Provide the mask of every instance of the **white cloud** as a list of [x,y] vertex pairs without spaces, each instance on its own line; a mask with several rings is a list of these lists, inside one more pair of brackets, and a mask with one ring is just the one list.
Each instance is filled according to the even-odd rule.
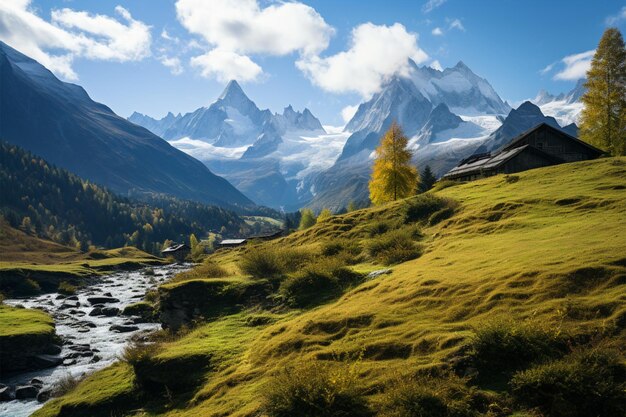
[[444,4],[447,0],[429,0],[423,5],[422,9],[423,13],[429,13],[436,8],[437,8]]
[[591,61],[595,53],[595,50],[591,50],[585,52],[571,55],[564,57],[561,61],[565,67],[554,76],[554,80],[577,80],[586,77],[586,74],[591,65]]
[[607,17],[606,22],[606,24],[610,26],[615,25],[621,22],[622,21],[626,20],[626,6],[625,6],[615,15]]
[[215,78],[221,82],[225,82],[234,79],[242,81],[252,81],[257,79],[263,72],[261,67],[254,62],[247,56],[238,54],[227,50],[223,50],[216,48],[202,55],[191,58],[191,65],[199,68],[202,76],[208,78]]
[[436,27],[432,30],[431,34],[435,36],[439,36],[443,35],[443,31],[440,27]]
[[463,32],[466,30],[462,23],[460,19],[457,18],[452,20],[449,25],[449,30],[456,29]]
[[174,75],[178,75],[182,74],[184,70],[181,62],[178,57],[174,57],[160,56],[159,60],[165,67],[169,68],[171,73]]
[[380,89],[381,84],[396,74],[407,75],[409,71],[408,58],[412,59],[418,64],[427,60],[428,56],[418,45],[418,35],[407,31],[403,25],[396,23],[391,26],[377,25],[366,23],[358,26],[352,30],[350,48],[347,50],[328,57],[306,56],[297,61],[296,65],[310,78],[312,82],[325,90],[337,93],[356,92],[367,98]]
[[[137,61],[149,56],[151,40],[150,28],[142,22],[133,19],[127,9],[116,5],[115,12],[120,15],[126,24],[108,16],[100,15],[92,15],[86,12],[72,10],[67,8],[52,11],[51,15],[53,24],[78,31],[75,35],[81,39],[82,48],[81,55],[92,59],[124,61]],[[95,35],[94,39],[88,36]]]
[[122,62],[140,60],[150,55],[151,36],[149,27],[140,21],[134,20],[129,12],[121,6],[116,6],[115,11],[120,17],[121,21],[113,17],[76,11],[70,9],[52,10],[51,21],[47,21],[38,16],[30,6],[30,0],[3,0],[0,4],[0,39],[21,52],[36,60],[63,78],[73,80],[78,78],[71,65],[77,56],[95,60],[106,60]]
[[358,109],[359,105],[348,105],[341,110],[341,114],[343,121],[347,124],[353,117],[356,113]]
[[543,75],[544,75],[550,72],[555,67],[556,63],[553,63],[549,64],[541,70],[540,69],[540,74]]
[[176,5],[178,19],[189,32],[201,36],[208,46],[202,55],[191,59],[200,68],[203,76],[229,79],[244,76],[249,80],[255,80],[262,72],[261,67],[250,59],[252,55],[282,56],[296,52],[303,56],[311,56],[319,53],[326,48],[334,31],[312,7],[296,2],[280,2],[261,8],[256,0],[177,0]]
[[442,66],[438,60],[433,60],[429,66],[429,67],[434,69],[438,71],[443,71],[443,67]]
[[165,29],[163,29],[160,36],[161,36],[162,39],[178,44],[180,41],[179,37],[173,36]]

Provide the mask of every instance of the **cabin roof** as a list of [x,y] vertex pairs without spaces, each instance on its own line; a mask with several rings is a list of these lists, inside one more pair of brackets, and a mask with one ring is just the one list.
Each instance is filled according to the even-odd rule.
[[491,154],[485,154],[479,158],[467,158],[458,166],[449,171],[444,177],[454,177],[484,170],[488,170],[497,168],[504,164],[511,159],[523,152],[531,152],[540,155],[545,158],[557,162],[561,162],[561,160],[540,150],[528,145],[524,145],[516,148],[501,151],[492,156]]
[[223,245],[235,245],[243,243],[247,240],[245,239],[224,239],[218,244]]
[[185,244],[175,244],[177,245],[173,245],[163,250],[162,249],[162,253],[171,253],[176,252],[180,250],[189,249],[189,247]]

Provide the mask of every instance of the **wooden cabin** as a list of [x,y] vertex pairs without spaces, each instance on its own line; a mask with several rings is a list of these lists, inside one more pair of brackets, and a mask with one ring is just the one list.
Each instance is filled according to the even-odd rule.
[[595,159],[602,155],[602,151],[548,124],[542,123],[518,136],[495,153],[488,153],[473,155],[461,161],[458,165],[442,177],[445,179],[467,181],[498,174],[509,174],[562,163]]
[[164,257],[172,257],[179,262],[183,262],[187,257],[190,253],[190,247],[185,244],[175,244],[165,249],[161,252]]

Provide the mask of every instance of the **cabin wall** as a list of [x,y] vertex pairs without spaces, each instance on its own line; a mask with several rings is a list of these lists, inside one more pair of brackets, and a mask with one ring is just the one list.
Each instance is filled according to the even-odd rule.
[[522,140],[516,144],[516,147],[527,144],[549,154],[560,158],[568,162],[580,161],[584,160],[595,159],[597,156],[587,148],[573,140],[565,136],[546,128],[542,128],[535,131],[529,134]]
[[532,169],[555,165],[555,163],[532,152],[524,151],[512,158],[499,168],[498,173],[503,173],[508,174],[520,172]]

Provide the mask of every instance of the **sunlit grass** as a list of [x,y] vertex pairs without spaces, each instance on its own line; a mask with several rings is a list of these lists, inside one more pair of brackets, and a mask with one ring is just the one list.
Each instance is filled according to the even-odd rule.
[[[579,344],[601,341],[610,347],[625,345],[626,303],[624,296],[626,281],[626,192],[626,158],[611,158],[534,170],[519,174],[519,180],[511,183],[502,176],[442,188],[434,194],[458,203],[453,215],[429,227],[427,219],[420,221],[423,237],[419,243],[424,251],[419,258],[391,266],[392,272],[366,281],[333,300],[299,310],[278,307],[258,314],[271,316],[250,326],[250,310],[214,317],[179,340],[166,343],[154,359],[170,361],[192,355],[207,355],[213,367],[185,407],[154,413],[173,416],[253,416],[261,412],[263,387],[282,369],[304,361],[339,361],[358,358],[358,370],[364,389],[377,399],[385,389],[393,390],[399,375],[440,372],[465,355],[477,332],[492,322],[513,321],[525,329],[538,328],[560,341],[562,336]],[[355,240],[365,248],[379,222],[404,225],[407,201],[402,201],[333,217],[316,226],[273,241],[215,253],[210,260],[233,272],[247,251],[295,248],[319,256],[326,242],[338,239]],[[370,255],[350,268],[365,273],[385,267]],[[251,281],[249,275],[226,278],[243,283]],[[188,284],[195,282],[166,284],[165,291]]]

